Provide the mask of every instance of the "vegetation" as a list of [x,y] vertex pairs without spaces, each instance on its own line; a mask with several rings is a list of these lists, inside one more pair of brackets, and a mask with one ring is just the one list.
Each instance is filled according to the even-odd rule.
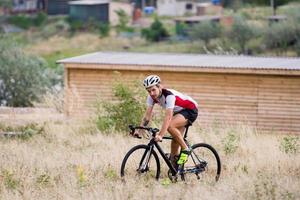
[[227,136],[225,137],[223,141],[224,145],[223,147],[225,154],[231,154],[235,152],[236,152],[236,151],[238,147],[239,139],[237,135],[233,132],[231,132],[233,131],[229,132]]
[[[74,199],[88,199],[101,196],[102,199],[164,199],[168,198],[177,199],[198,199],[200,194],[203,199],[289,199],[299,199],[300,195],[299,191],[300,183],[299,177],[300,153],[286,153],[280,148],[285,137],[292,138],[296,136],[264,134],[255,131],[249,127],[241,125],[235,127],[224,124],[220,124],[216,127],[205,124],[193,124],[189,140],[193,143],[204,141],[215,146],[220,155],[222,162],[222,172],[219,183],[211,184],[204,181],[190,178],[185,182],[172,183],[168,180],[166,164],[162,165],[161,177],[159,181],[140,179],[136,177],[128,177],[125,183],[120,177],[119,172],[122,158],[129,149],[138,143],[145,143],[146,140],[140,140],[126,136],[127,130],[123,135],[111,134],[100,134],[94,129],[90,135],[90,122],[82,121],[62,121],[58,120],[48,122],[43,134],[36,134],[29,140],[21,140],[17,138],[0,137],[0,186],[1,199],[22,199],[26,198],[37,199],[66,199],[70,196]],[[230,140],[234,146],[238,146],[233,153],[226,153],[227,150],[223,148]],[[165,140],[161,143],[166,149],[170,147],[169,141]],[[36,118],[44,117],[44,113],[40,113]],[[8,121],[13,122],[16,117],[11,117]]]
[[240,52],[243,54],[247,54],[246,49],[246,45],[248,41],[257,36],[255,28],[252,24],[252,26],[247,23],[244,19],[240,17],[236,17],[235,19],[234,17],[234,22],[231,29],[228,33],[228,36],[231,40],[232,41],[238,44],[240,48]]
[[39,27],[46,23],[47,19],[47,15],[43,12],[39,12],[37,15],[33,16],[23,15],[24,14],[9,17],[8,20],[8,22],[15,25],[20,27],[24,29],[27,29],[33,26]]
[[9,8],[13,7],[12,6],[12,1],[8,0],[1,0],[0,3],[0,7]]
[[169,34],[161,22],[157,17],[154,21],[149,28],[146,28],[142,29],[142,36],[147,39],[146,40],[154,42],[158,42],[166,39],[169,35]]
[[99,27],[99,31],[100,37],[105,37],[109,36],[110,31],[110,27],[109,23],[100,23]]
[[[118,81],[117,81],[113,88],[113,95],[117,98],[118,102],[114,103],[105,101],[101,101],[97,103],[97,121],[96,119],[97,126],[101,131],[108,132],[113,130],[120,131],[126,131],[129,124],[139,124],[142,118],[145,111],[144,95],[145,93],[143,88],[141,88],[140,83],[136,83],[132,86],[130,86]],[[121,80],[122,78],[118,79]]]
[[[63,120],[50,118],[46,125],[35,124],[39,119],[45,117],[45,113],[41,113],[33,118],[31,123],[25,123],[25,115],[19,116],[22,120],[16,122],[16,113],[10,115],[8,119],[1,118],[0,129],[0,199],[96,199],[100,196],[104,199],[164,199],[168,198],[179,199],[198,199],[200,194],[202,199],[299,199],[300,177],[299,167],[300,156],[299,137],[292,135],[266,134],[255,131],[248,126],[234,127],[216,122],[217,126],[206,124],[194,124],[191,130],[190,141],[194,143],[203,141],[212,144],[220,154],[222,162],[222,174],[219,184],[209,184],[203,181],[189,180],[185,183],[181,182],[174,184],[168,180],[166,166],[162,166],[162,176],[160,181],[149,180],[143,181],[135,177],[130,178],[124,183],[119,176],[120,163],[127,150],[141,141],[126,136],[128,123],[139,123],[144,109],[144,94],[132,83],[116,84],[113,90],[114,98],[109,102],[98,101],[97,124],[97,131],[94,122]],[[65,19],[48,17],[44,20],[23,20],[25,25],[17,25],[28,29],[21,33],[8,34],[0,37],[0,93],[2,105],[22,106],[26,100],[30,100],[25,106],[32,105],[44,92],[49,85],[57,85],[55,81],[47,80],[50,76],[49,70],[55,69],[52,75],[58,80],[62,80],[63,68],[55,64],[56,60],[95,51],[107,50],[122,51],[126,45],[130,51],[204,53],[205,39],[198,37],[192,38],[192,42],[171,40],[163,41],[164,36],[156,36],[146,41],[138,37],[130,39],[107,34],[116,31],[115,27],[97,25],[90,29],[73,27]],[[282,55],[295,56],[297,51],[300,56],[299,23],[300,18],[298,5],[278,7],[278,13],[285,14],[296,22],[270,24],[263,18],[271,13],[269,8],[245,8],[236,11],[238,16],[243,12],[245,27],[236,27],[238,31],[246,31],[245,43],[241,45],[239,40],[227,37],[234,29],[227,27],[216,37],[208,38],[209,52],[218,53],[236,52],[247,53],[252,50],[253,54]],[[158,30],[167,25],[170,19],[161,18],[154,21]],[[21,132],[22,136],[6,137],[3,132]],[[249,26],[259,29],[259,34],[248,34]],[[10,100],[16,93],[27,97],[17,100]],[[9,89],[19,90],[8,95],[6,85],[10,85]],[[169,147],[168,141],[163,141],[162,145]],[[57,110],[63,110],[59,101]],[[284,29],[291,30],[287,34]],[[12,42],[12,37],[18,42]],[[117,130],[120,134],[114,134]]]
[[286,53],[289,48],[293,48],[297,51],[297,46],[300,40],[300,24],[295,21],[285,21],[287,22],[277,23],[279,24],[274,24],[268,28],[265,37],[266,46],[270,49],[276,49],[278,53],[279,54]]
[[134,29],[128,26],[130,19],[130,18],[123,9],[120,9],[115,11],[118,17],[118,24],[116,26],[116,30],[118,33],[123,32],[134,32]]
[[283,138],[280,145],[280,148],[283,152],[288,153],[296,154],[297,153],[300,151],[300,140],[298,136],[287,136]]
[[46,90],[49,85],[49,80],[47,74],[46,68],[46,64],[40,57],[26,55],[15,42],[10,40],[5,36],[0,36],[0,101],[0,105],[4,105],[17,107],[24,106],[32,106],[34,101],[38,101],[40,97]]
[[211,39],[214,39],[220,37],[222,32],[222,28],[219,24],[212,22],[204,22],[196,25],[191,28],[189,34],[192,40],[197,40],[199,39],[204,41],[207,47]]

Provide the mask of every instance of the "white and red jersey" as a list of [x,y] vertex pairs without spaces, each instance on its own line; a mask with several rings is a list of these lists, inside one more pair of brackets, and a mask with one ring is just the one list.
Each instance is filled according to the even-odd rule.
[[159,96],[159,100],[155,100],[149,95],[148,94],[147,101],[147,105],[150,106],[154,106],[154,104],[158,103],[161,107],[165,109],[172,108],[173,110],[173,112],[178,112],[184,109],[195,109],[199,106],[198,105],[195,100],[194,100],[190,97],[175,90],[171,89],[164,89],[166,88],[162,89],[162,94],[160,98]]

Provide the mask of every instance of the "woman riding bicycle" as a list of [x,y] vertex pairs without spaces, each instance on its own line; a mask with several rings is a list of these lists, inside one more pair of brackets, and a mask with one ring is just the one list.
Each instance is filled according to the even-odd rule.
[[[167,131],[171,134],[173,138],[171,144],[171,150],[170,159],[174,166],[176,166],[176,164],[181,165],[187,162],[190,151],[183,138],[183,134],[185,127],[188,123],[191,124],[195,121],[198,115],[198,104],[190,97],[175,90],[171,89],[164,88],[161,84],[161,79],[156,75],[151,75],[146,77],[143,83],[144,87],[148,91],[147,104],[147,109],[144,115],[144,117],[141,123],[141,126],[147,126],[149,122],[152,115],[154,105],[158,104],[165,109],[165,116],[163,121],[162,126],[159,132],[155,137],[155,141],[162,141],[163,137]],[[136,134],[137,135],[141,134],[138,131]],[[179,159],[177,159],[179,155]]]

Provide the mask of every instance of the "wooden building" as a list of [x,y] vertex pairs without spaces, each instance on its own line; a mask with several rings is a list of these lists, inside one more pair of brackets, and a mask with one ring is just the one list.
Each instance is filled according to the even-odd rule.
[[283,58],[261,57],[182,54],[154,54],[136,53],[99,52],[71,58],[64,59],[57,62],[65,65],[65,114],[71,116],[80,116],[91,112],[91,106],[97,96],[110,100],[112,96],[111,89],[114,71],[119,71],[123,81],[141,79],[150,74],[157,74],[162,78],[164,86],[176,89],[192,96],[200,105],[199,121],[205,123],[212,122],[218,120],[231,122],[242,121],[262,130],[275,131],[290,133],[300,133],[300,58]]

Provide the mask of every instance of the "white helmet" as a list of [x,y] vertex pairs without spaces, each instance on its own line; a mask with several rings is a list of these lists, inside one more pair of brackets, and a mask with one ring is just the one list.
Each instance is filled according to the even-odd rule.
[[145,88],[148,88],[153,86],[159,84],[161,80],[160,80],[159,76],[155,75],[149,75],[149,76],[145,78],[143,84]]

